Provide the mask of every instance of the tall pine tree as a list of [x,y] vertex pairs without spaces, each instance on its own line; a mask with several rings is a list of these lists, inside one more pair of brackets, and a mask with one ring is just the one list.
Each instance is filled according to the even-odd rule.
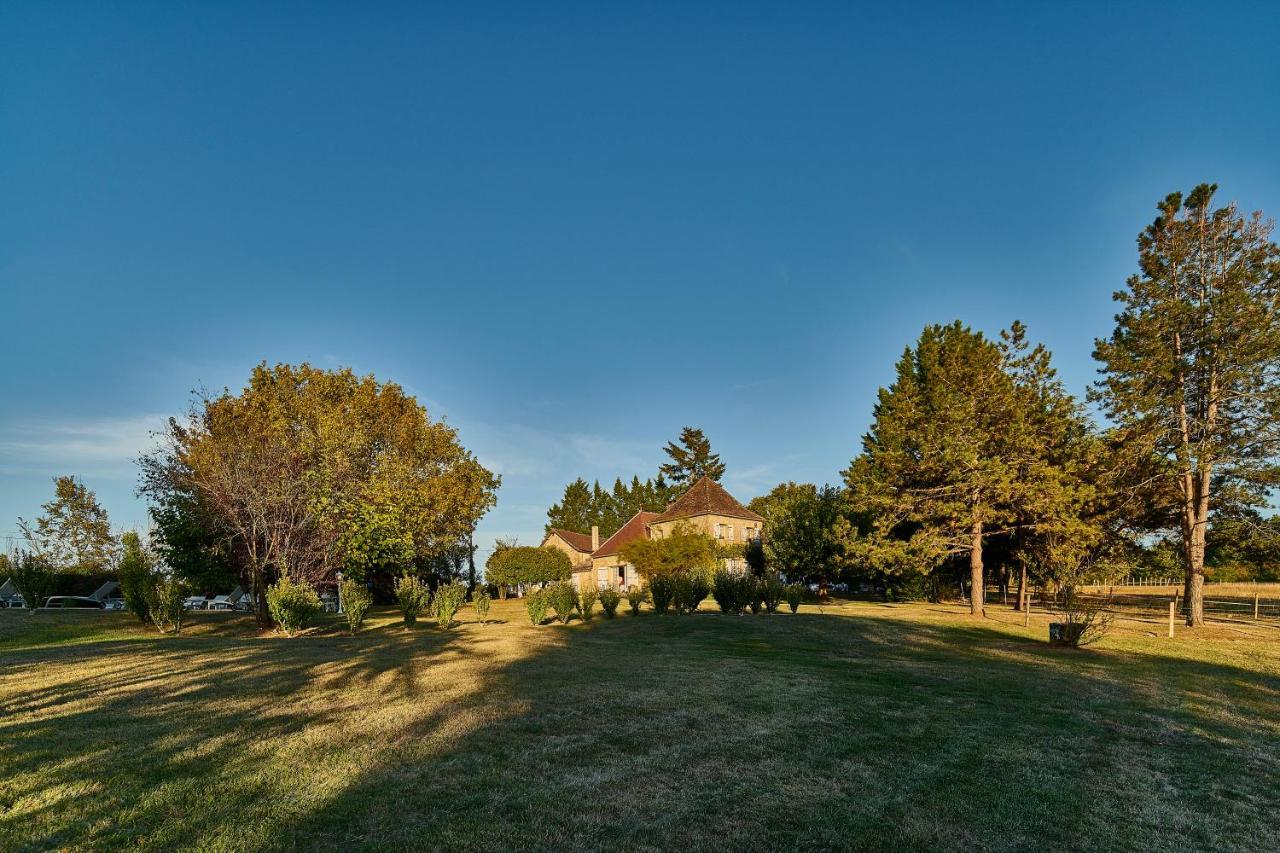
[[1264,501],[1264,487],[1274,482],[1280,440],[1280,250],[1270,238],[1272,225],[1259,214],[1241,215],[1234,204],[1213,208],[1216,185],[1200,184],[1186,197],[1172,192],[1158,206],[1159,214],[1138,238],[1139,270],[1113,298],[1122,305],[1112,337],[1096,342],[1095,357],[1101,362],[1103,377],[1094,394],[1128,442],[1131,454],[1166,460],[1165,492],[1177,503],[1186,586],[1187,625],[1202,625],[1205,552],[1210,516],[1219,495],[1231,492]]
[[682,429],[678,444],[674,442],[668,442],[663,451],[673,460],[660,466],[660,475],[670,481],[673,486],[686,489],[703,476],[707,476],[718,482],[725,474],[725,466],[721,461],[719,455],[711,452],[711,445],[701,429],[686,426]]

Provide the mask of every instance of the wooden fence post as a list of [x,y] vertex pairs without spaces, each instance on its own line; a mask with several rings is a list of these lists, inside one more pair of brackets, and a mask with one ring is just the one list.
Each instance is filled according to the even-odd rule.
[[1255,592],[1254,600],[1253,617],[1254,621],[1259,621],[1259,594]]
[[1168,637],[1173,639],[1175,628],[1175,611],[1176,607],[1175,603],[1171,601],[1169,604],[1168,619]]

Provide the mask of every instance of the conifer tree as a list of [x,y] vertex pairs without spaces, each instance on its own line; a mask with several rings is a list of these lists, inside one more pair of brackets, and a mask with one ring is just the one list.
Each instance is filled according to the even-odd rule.
[[1264,501],[1263,488],[1274,479],[1280,442],[1280,250],[1270,238],[1272,225],[1259,214],[1241,215],[1234,204],[1213,208],[1216,185],[1200,184],[1187,196],[1172,192],[1158,206],[1159,214],[1138,238],[1139,270],[1113,298],[1122,305],[1112,337],[1096,342],[1095,356],[1101,363],[1102,378],[1094,393],[1136,457],[1152,456],[1167,463],[1162,483],[1171,500],[1177,503],[1186,586],[1187,625],[1202,625],[1205,550],[1211,513],[1223,495],[1250,496],[1256,503]]
[[970,567],[971,613],[984,616],[985,584],[983,546],[991,537],[1008,535],[1017,530],[1081,537],[1087,534],[1070,523],[1083,495],[1076,470],[1068,461],[1075,441],[1088,432],[1073,400],[1063,392],[1050,367],[1048,353],[1042,347],[1028,348],[1023,326],[1015,323],[1000,345],[958,323],[926,327],[914,348],[907,348],[898,364],[896,382],[880,391],[871,431],[863,438],[864,451],[844,473],[853,506],[870,512],[874,520],[871,535],[862,538],[847,527],[848,545],[866,561],[926,571],[950,556],[966,555]]
[[703,476],[708,476],[718,482],[725,474],[725,466],[721,461],[719,455],[711,452],[711,445],[701,429],[686,426],[682,429],[678,444],[674,442],[668,442],[663,451],[673,460],[660,466],[660,475],[670,481],[672,485],[683,489],[690,486]]

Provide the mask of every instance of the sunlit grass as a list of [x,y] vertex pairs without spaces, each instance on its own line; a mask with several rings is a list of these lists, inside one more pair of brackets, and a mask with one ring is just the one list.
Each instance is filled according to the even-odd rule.
[[1168,640],[1160,623],[1128,622],[1100,646],[1082,651],[1050,649],[1040,614],[1024,629],[1020,615],[993,607],[993,618],[978,623],[949,606],[846,603],[770,617],[651,616],[532,628],[520,602],[495,602],[489,625],[463,610],[464,625],[447,632],[426,624],[406,632],[390,611],[375,611],[365,634],[348,638],[334,621],[299,639],[259,637],[246,616],[196,613],[183,638],[160,637],[121,614],[0,614],[0,850],[127,846],[255,849],[352,847],[613,848],[921,848],[1280,849],[1275,767],[1280,766],[1280,631],[1248,625],[1216,626]]

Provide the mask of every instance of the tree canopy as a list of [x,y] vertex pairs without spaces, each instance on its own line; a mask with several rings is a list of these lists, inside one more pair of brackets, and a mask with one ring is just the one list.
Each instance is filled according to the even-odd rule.
[[235,550],[261,605],[268,576],[287,574],[296,580],[329,582],[340,567],[357,576],[376,564],[404,565],[419,557],[428,559],[470,535],[477,520],[494,504],[499,479],[478,463],[446,423],[431,420],[424,409],[398,386],[345,370],[327,371],[305,365],[256,366],[244,391],[198,398],[188,418],[171,420],[165,446],[144,460],[142,491],[160,506],[182,507],[181,496],[193,496],[221,537]]
[[839,521],[843,516],[845,504],[841,490],[835,487],[790,482],[777,485],[771,492],[752,501],[749,508],[766,518],[763,545],[767,564],[771,569],[785,573],[790,578],[815,578],[821,581],[828,581],[837,570],[842,550]]
[[696,573],[709,580],[724,557],[728,556],[714,538],[686,523],[675,524],[669,535],[656,539],[640,537],[625,543],[620,550],[620,555],[624,562],[633,565],[641,576],[650,581],[653,577],[689,573]]
[[56,569],[89,573],[103,571],[111,566],[116,556],[117,544],[112,534],[107,513],[98,502],[95,493],[72,475],[54,478],[55,498],[42,506],[43,512],[32,524],[20,518],[19,527],[30,548]]
[[670,442],[664,447],[664,451],[671,461],[660,466],[660,474],[680,490],[686,488],[705,476],[719,482],[726,470],[718,454],[711,453],[711,444],[701,429],[686,426],[682,430],[678,442]]
[[972,613],[984,614],[984,545],[991,536],[1013,533],[1020,525],[1033,529],[1071,516],[1063,507],[1078,501],[1071,475],[1052,451],[1070,436],[1086,431],[1076,404],[1064,393],[1048,365],[1048,353],[1040,347],[1028,352],[1023,328],[1016,323],[1000,345],[958,323],[926,327],[915,347],[907,349],[898,363],[895,383],[879,392],[872,429],[863,439],[864,451],[844,473],[853,505],[869,509],[874,519],[871,536],[849,535],[847,546],[857,558],[897,570],[928,571],[950,555],[969,556]]
[[602,539],[610,536],[639,511],[661,512],[678,494],[660,474],[654,479],[642,481],[635,475],[628,485],[618,478],[610,491],[602,489],[598,481],[590,487],[582,477],[567,485],[562,500],[548,509],[546,530],[557,528],[586,533],[594,526],[599,526]]
[[486,562],[485,576],[486,582],[502,586],[513,586],[569,580],[571,574],[571,562],[565,553],[557,549],[527,546],[515,546],[496,549]]

